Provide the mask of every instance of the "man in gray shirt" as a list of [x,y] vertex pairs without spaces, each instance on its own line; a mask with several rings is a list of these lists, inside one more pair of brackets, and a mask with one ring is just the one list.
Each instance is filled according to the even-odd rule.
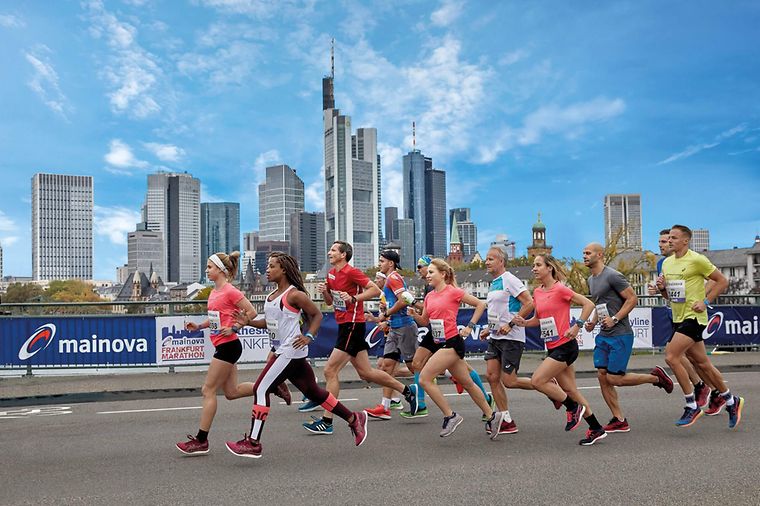
[[600,330],[595,339],[594,364],[598,371],[598,378],[603,396],[612,413],[612,420],[603,428],[607,432],[630,432],[630,426],[620,407],[616,386],[633,386],[649,383],[671,393],[673,389],[673,381],[661,366],[657,366],[648,374],[627,373],[626,370],[632,351],[634,339],[633,331],[628,318],[629,313],[637,304],[637,296],[624,276],[619,272],[604,264],[604,250],[600,243],[591,243],[583,249],[584,264],[590,268],[591,273],[588,282],[591,298],[597,308],[585,326],[586,330],[591,332],[599,322]]

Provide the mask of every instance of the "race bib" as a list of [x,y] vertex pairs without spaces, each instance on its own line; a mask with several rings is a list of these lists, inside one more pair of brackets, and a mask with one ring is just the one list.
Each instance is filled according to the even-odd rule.
[[445,343],[444,320],[442,319],[430,319],[430,326],[432,330],[433,339],[435,343]]
[[560,339],[554,316],[546,318],[540,318],[540,334],[542,339],[547,343],[555,342]]
[[218,333],[221,328],[221,319],[219,311],[213,311],[209,310],[207,314],[209,321],[209,330],[213,333]]
[[596,309],[598,320],[601,324],[601,321],[605,318],[611,317],[610,316],[606,303],[602,303],[604,304],[600,304],[596,305]]
[[490,315],[489,313],[488,318],[488,328],[491,333],[498,333],[499,327],[500,329],[499,323],[499,319],[497,315]]
[[347,310],[346,306],[346,302],[340,296],[340,292],[333,290],[331,290],[333,301],[333,306],[335,311],[339,311],[344,312]]
[[270,341],[270,345],[276,348],[280,347],[280,337],[278,334],[278,320],[266,320],[266,323]]
[[686,303],[686,291],[685,280],[668,280],[666,283],[666,288],[670,301],[676,303]]

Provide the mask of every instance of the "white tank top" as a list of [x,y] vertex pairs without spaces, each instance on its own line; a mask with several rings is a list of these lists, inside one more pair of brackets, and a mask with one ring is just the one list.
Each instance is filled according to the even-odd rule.
[[294,308],[287,303],[287,293],[295,287],[291,286],[271,302],[269,299],[270,293],[264,305],[264,313],[271,344],[275,349],[276,355],[283,355],[288,358],[303,358],[308,356],[308,346],[301,349],[294,349],[293,343],[297,336],[301,335],[300,321],[301,315],[301,311]]

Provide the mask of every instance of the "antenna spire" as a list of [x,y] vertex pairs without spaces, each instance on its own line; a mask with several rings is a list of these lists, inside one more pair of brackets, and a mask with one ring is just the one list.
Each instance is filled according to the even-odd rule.
[[414,120],[412,123],[413,145],[413,149],[416,149],[416,125]]
[[331,78],[334,79],[335,75],[334,53],[335,44],[335,40],[333,37],[331,40]]

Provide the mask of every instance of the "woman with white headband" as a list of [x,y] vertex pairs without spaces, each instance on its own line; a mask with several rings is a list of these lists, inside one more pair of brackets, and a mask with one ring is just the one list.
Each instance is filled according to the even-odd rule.
[[193,331],[210,328],[210,337],[215,349],[202,390],[203,399],[199,431],[196,436],[188,435],[188,441],[177,443],[177,447],[182,453],[197,455],[207,454],[209,450],[208,435],[217,407],[216,395],[219,388],[223,389],[226,398],[230,400],[253,395],[253,383],[238,383],[236,363],[242,354],[242,346],[237,335],[239,328],[236,324],[235,314],[240,310],[244,312],[249,319],[253,319],[257,314],[250,301],[236,288],[229,282],[236,276],[240,253],[236,251],[229,254],[215,253],[207,260],[206,273],[207,279],[214,282],[214,287],[208,298],[208,318],[200,324],[186,323],[186,330]]

